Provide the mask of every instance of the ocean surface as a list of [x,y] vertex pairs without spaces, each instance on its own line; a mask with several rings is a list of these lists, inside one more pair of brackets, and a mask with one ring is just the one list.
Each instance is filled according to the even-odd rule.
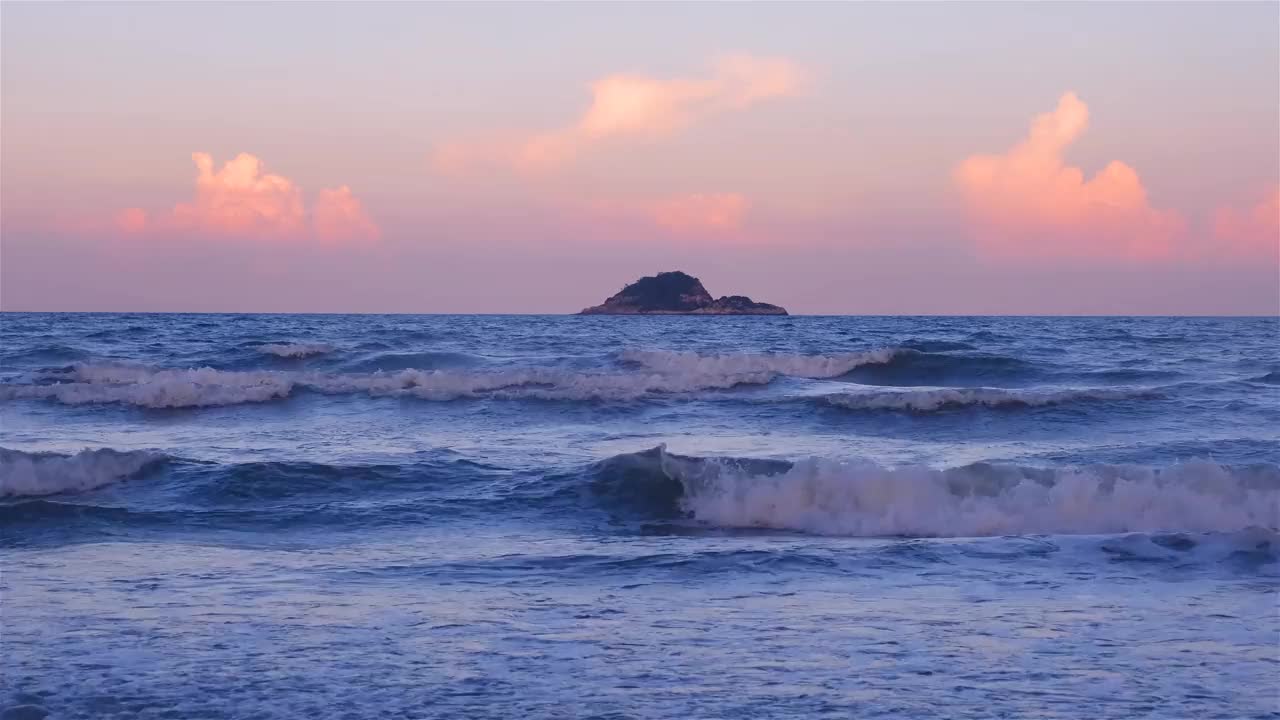
[[1270,318],[660,317],[4,314],[0,316],[0,700],[10,717],[117,718],[1280,718],[1280,320]]

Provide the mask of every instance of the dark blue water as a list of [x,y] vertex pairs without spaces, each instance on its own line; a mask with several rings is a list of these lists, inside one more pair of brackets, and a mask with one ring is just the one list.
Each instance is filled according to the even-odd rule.
[[1280,717],[1280,321],[1274,318],[1019,318],[58,315],[0,314],[0,584],[3,623],[0,704],[67,718],[413,718]]

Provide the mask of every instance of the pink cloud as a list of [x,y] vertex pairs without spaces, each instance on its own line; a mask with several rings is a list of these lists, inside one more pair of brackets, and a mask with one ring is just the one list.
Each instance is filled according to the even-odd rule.
[[752,203],[743,195],[731,192],[689,193],[647,198],[608,198],[585,201],[566,198],[559,205],[559,212],[566,221],[587,229],[586,233],[593,237],[649,243],[671,241],[687,246],[704,243],[758,244],[763,240],[750,232],[746,220]]
[[115,216],[115,225],[121,230],[127,233],[140,233],[146,230],[148,222],[147,214],[143,209],[134,207],[122,210]]
[[1273,259],[1280,251],[1280,184],[1265,191],[1261,200],[1246,212],[1232,206],[1220,206],[1214,216],[1213,235],[1215,243],[1214,252],[1228,257],[1247,258],[1259,257]]
[[650,217],[655,224],[679,234],[728,233],[739,231],[749,204],[745,197],[735,193],[716,193],[712,194],[689,194],[661,200],[653,204],[650,210]]
[[293,238],[305,234],[307,222],[301,191],[289,178],[263,172],[263,163],[253,155],[241,153],[215,172],[213,158],[205,153],[193,153],[192,158],[198,170],[195,199],[191,202],[179,204],[172,210],[172,220],[177,227],[215,235],[279,238]]
[[372,241],[380,238],[380,230],[367,215],[361,202],[353,196],[349,188],[345,185],[335,189],[323,189],[319,193],[312,212],[314,232],[318,238],[325,241],[338,242],[349,239]]
[[347,186],[321,190],[311,211],[307,210],[301,189],[286,177],[265,172],[261,159],[247,153],[241,153],[217,170],[210,154],[198,152],[191,156],[197,168],[195,195],[191,201],[177,204],[170,212],[152,217],[141,208],[129,208],[116,213],[116,227],[129,234],[180,233],[251,240],[301,241],[314,240],[333,242],[378,239],[379,229]]
[[787,59],[736,54],[718,57],[705,75],[698,77],[663,79],[631,73],[612,74],[591,83],[592,102],[576,122],[566,127],[544,132],[497,135],[484,139],[442,143],[432,154],[432,164],[438,171],[456,173],[481,165],[509,166],[525,172],[538,172],[558,168],[597,143],[615,139],[668,136],[721,113],[742,110],[763,101],[798,93],[805,77],[799,66]]
[[988,256],[1009,259],[1086,259],[1147,260],[1171,257],[1175,240],[1183,233],[1186,224],[1176,212],[1153,209],[1136,170],[1115,160],[1087,181],[1081,169],[1065,165],[1062,153],[1088,128],[1089,109],[1074,93],[1064,93],[1054,111],[1036,117],[1026,138],[1002,155],[971,155],[956,168],[952,177],[963,198],[981,251]]

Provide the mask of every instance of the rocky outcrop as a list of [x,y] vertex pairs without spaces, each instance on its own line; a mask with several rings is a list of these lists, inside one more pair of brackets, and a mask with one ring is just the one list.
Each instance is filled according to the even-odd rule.
[[786,310],[776,305],[755,302],[746,296],[736,295],[713,299],[698,279],[683,272],[674,271],[646,277],[628,285],[600,305],[586,308],[579,314],[691,314],[742,315],[787,315]]

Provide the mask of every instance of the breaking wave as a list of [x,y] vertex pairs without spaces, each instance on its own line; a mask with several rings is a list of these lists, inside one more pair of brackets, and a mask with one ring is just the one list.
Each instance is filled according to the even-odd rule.
[[[436,401],[472,398],[513,400],[630,401],[652,396],[726,390],[741,386],[764,386],[783,376],[878,387],[824,395],[828,405],[856,410],[892,409],[925,412],[964,406],[1035,407],[1091,400],[1114,400],[1160,397],[1159,390],[1127,387],[1080,389],[1015,389],[988,386],[992,380],[1013,380],[1016,387],[1034,370],[1017,358],[977,355],[945,355],[892,347],[869,351],[826,355],[733,353],[717,355],[667,351],[627,350],[615,356],[620,367],[593,369],[558,367],[509,367],[491,370],[479,356],[445,352],[380,353],[325,370],[247,369],[161,369],[139,365],[80,363],[38,374],[37,381],[0,383],[0,400],[49,398],[68,405],[123,404],[149,408],[191,408],[265,402],[287,398],[297,390],[329,394],[366,394],[372,396],[405,396]],[[282,357],[306,357],[323,346],[294,345],[259,345]]]
[[49,398],[68,405],[116,403],[152,408],[175,408],[216,406],[269,401],[288,396],[295,384],[286,374],[264,371],[245,372],[216,370],[211,368],[184,370],[155,370],[131,366],[102,366],[80,365],[59,376],[70,381],[39,385],[12,384],[0,386],[0,399]]
[[738,353],[728,354],[704,354],[674,351],[628,350],[618,354],[621,361],[664,373],[697,374],[767,374],[819,379],[840,377],[861,366],[886,364],[906,351],[899,348],[883,348],[876,350],[829,355],[763,354]]
[[982,463],[943,470],[917,466],[888,468],[869,461],[713,459],[676,456],[660,446],[649,451],[613,457],[596,467],[598,492],[608,498],[637,504],[636,509],[683,513],[700,524],[721,528],[753,528],[848,536],[969,537],[1032,534],[1104,534],[1170,532],[1233,532],[1253,527],[1280,528],[1280,466],[1230,467],[1206,461],[1194,461],[1161,468],[1130,465],[1093,465],[1058,469]]
[[898,410],[918,412],[929,412],[978,406],[996,408],[1043,407],[1081,402],[1160,398],[1163,394],[1153,389],[1089,389],[1029,390],[994,388],[933,388],[903,390],[845,393],[822,396],[822,400],[829,405],[852,410]]
[[[1018,358],[991,354],[949,352],[966,346],[960,343],[947,343],[936,346],[922,345],[913,341],[904,346],[888,347],[868,351],[823,355],[729,353],[723,354],[705,354],[690,352],[646,350],[626,350],[617,357],[622,363],[666,373],[707,372],[733,373],[764,372],[800,378],[849,380],[874,385],[917,386],[999,380],[1023,380],[1040,372],[1032,363]],[[946,348],[940,351],[924,351],[912,345]]]
[[[715,355],[657,351],[625,351],[618,360],[633,367],[624,371],[580,371],[557,368],[526,368],[495,371],[474,371],[453,367],[395,369],[408,364],[447,365],[474,364],[475,357],[446,353],[382,354],[357,363],[349,369],[367,372],[330,373],[315,371],[221,370],[211,368],[159,369],[133,365],[78,364],[46,376],[47,384],[0,384],[0,399],[50,398],[67,405],[115,403],[151,408],[188,408],[265,402],[289,397],[296,388],[330,394],[365,393],[374,396],[407,396],[439,401],[470,398],[627,401],[653,395],[730,389],[742,385],[765,385],[782,375],[810,378],[835,378],[863,365],[889,362],[902,350],[888,349],[828,356],[741,354]],[[300,357],[322,346],[265,345],[281,356]]]
[[110,449],[84,450],[73,455],[54,453],[32,453],[0,448],[0,497],[40,496],[69,492],[83,492],[134,476],[166,460],[164,455],[143,451],[118,451]]
[[151,408],[187,408],[264,402],[287,397],[297,388],[328,394],[364,393],[373,396],[406,396],[439,401],[468,398],[567,400],[631,400],[650,395],[727,389],[742,385],[767,385],[777,374],[765,371],[729,373],[712,370],[676,374],[654,373],[581,372],[551,368],[538,368],[485,372],[450,370],[405,370],[393,373],[339,374],[317,372],[229,371],[206,368],[183,370],[156,370],[143,367],[79,365],[53,376],[61,382],[40,385],[0,384],[0,399],[49,398],[65,404],[119,403]]

